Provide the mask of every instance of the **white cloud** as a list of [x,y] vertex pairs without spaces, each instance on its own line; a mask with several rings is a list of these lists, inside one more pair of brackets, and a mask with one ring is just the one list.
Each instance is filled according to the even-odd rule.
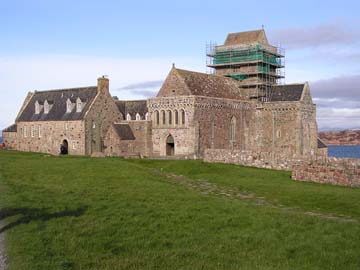
[[323,46],[327,46],[343,44],[355,43],[360,41],[360,32],[357,28],[353,28],[347,24],[343,22],[331,22],[309,27],[299,27],[285,28],[272,31],[270,33],[271,40],[276,44],[281,43],[288,49],[296,49],[311,48]]
[[318,108],[317,113],[317,117],[319,129],[326,130],[343,129],[356,128],[360,128],[360,108],[333,108],[329,107],[327,108]]

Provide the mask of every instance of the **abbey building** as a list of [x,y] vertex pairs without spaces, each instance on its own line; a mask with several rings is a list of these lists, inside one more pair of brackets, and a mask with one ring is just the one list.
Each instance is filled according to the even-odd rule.
[[264,30],[253,31],[229,34],[224,44],[219,46],[210,45],[207,54],[209,60],[208,67],[212,70],[208,74],[179,69],[173,66],[158,92],[157,96],[145,100],[127,101],[114,99],[109,92],[109,80],[103,77],[98,79],[97,86],[44,91],[36,91],[28,93],[13,125],[3,131],[3,139],[7,148],[25,151],[59,154],[61,145],[65,147],[69,155],[96,155],[138,157],[157,157],[202,158],[206,149],[220,149],[248,151],[259,153],[267,153],[279,158],[305,158],[326,154],[326,146],[317,138],[316,107],[312,100],[309,84],[282,84],[283,74],[283,52],[268,43]]

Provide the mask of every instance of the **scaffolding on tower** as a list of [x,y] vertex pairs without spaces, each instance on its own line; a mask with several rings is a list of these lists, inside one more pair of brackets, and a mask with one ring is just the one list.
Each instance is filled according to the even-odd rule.
[[255,44],[243,44],[228,46],[221,45],[219,46],[211,42],[207,44],[206,49],[208,73],[213,74],[230,77],[238,81],[241,88],[250,89],[252,94],[251,98],[260,100],[265,102],[271,100],[272,90],[275,85],[283,84],[285,76],[285,51],[280,47],[271,46],[257,43]]

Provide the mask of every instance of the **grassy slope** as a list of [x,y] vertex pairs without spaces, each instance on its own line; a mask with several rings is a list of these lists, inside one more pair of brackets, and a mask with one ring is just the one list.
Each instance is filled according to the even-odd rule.
[[[206,164],[199,161],[164,161],[80,158],[76,157],[57,158],[34,154],[0,151],[0,217],[7,240],[7,251],[10,258],[10,269],[213,269],[360,269],[360,207],[359,203],[360,189],[354,189],[295,182],[291,181],[289,173],[218,164]],[[166,173],[186,176],[189,181],[205,180],[221,188],[230,188],[262,198],[266,203],[260,203],[256,200],[245,200],[213,194],[203,194],[197,190],[169,180]],[[354,221],[325,218],[334,215],[351,217]],[[308,216],[309,210],[325,216]]]

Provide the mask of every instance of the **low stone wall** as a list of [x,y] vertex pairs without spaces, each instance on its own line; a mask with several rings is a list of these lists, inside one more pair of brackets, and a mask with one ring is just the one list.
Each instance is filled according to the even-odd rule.
[[256,153],[249,151],[218,149],[205,149],[204,162],[214,162],[234,164],[253,167],[280,170],[292,171],[292,179],[299,181],[315,182],[320,183],[324,183],[336,185],[356,187],[360,187],[360,159],[337,158],[317,157],[312,160],[296,159],[288,159],[286,160],[278,159],[268,152]]
[[249,151],[234,150],[218,149],[206,149],[204,155],[204,162],[212,162],[227,163],[253,167],[270,169],[291,171],[293,164],[302,161],[298,159],[287,159],[285,160],[276,158],[272,154],[268,152],[264,152],[256,153]]
[[345,186],[360,187],[360,159],[336,158],[330,158],[326,159],[307,162],[303,161],[293,165],[292,172],[292,177],[294,180],[322,183]]

